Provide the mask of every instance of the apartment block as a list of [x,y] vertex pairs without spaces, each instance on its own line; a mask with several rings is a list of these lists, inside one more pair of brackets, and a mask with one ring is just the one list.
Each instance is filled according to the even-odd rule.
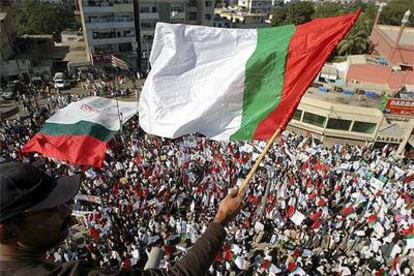
[[[149,56],[152,44],[155,28],[157,22],[166,22],[176,24],[180,23],[187,24],[213,26],[214,12],[214,0],[78,0],[82,24],[85,40],[87,46],[89,59],[95,64],[109,63],[111,59],[112,54],[135,66],[139,50],[144,62],[144,67],[149,67],[145,63]],[[137,34],[140,35],[137,41]]]
[[265,0],[239,0],[238,2],[238,6],[244,8],[245,10],[244,11],[250,14],[270,14],[272,10],[274,2],[275,1]]
[[215,1],[211,0],[160,0],[156,1],[152,0],[139,0],[140,10],[141,44],[143,56],[146,59],[149,55],[156,24],[158,22],[163,22],[177,24],[187,24],[196,25],[213,26],[214,16],[214,7]]
[[124,57],[129,60],[136,60],[137,56],[136,52],[137,48],[134,7],[133,0],[79,0],[80,12],[84,36],[88,53],[88,58],[95,64],[110,63],[112,54]]

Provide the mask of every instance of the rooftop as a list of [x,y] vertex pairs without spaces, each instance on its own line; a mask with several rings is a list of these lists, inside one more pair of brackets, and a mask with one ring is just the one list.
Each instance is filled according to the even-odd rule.
[[382,136],[394,137],[399,138],[403,137],[403,136],[406,131],[406,124],[402,123],[392,123],[390,124],[385,121],[384,121],[379,131],[379,135]]
[[348,63],[351,64],[378,64],[378,58],[368,55],[349,55],[347,58]]
[[69,46],[69,50],[66,54],[64,58],[64,61],[66,61],[70,64],[78,64],[89,63],[89,60],[86,53],[86,46],[84,42],[79,42],[77,43],[73,43]]
[[[377,25],[378,28],[391,40],[395,42],[397,38],[399,30],[400,30],[400,26],[381,25]],[[402,35],[400,39],[400,45],[405,45],[414,46],[414,28],[406,27],[405,28]]]
[[392,66],[386,66],[370,64],[351,64],[347,76],[347,81],[357,80],[355,81],[363,82],[381,84],[387,85],[386,89],[387,88],[394,90],[399,90],[402,86],[407,84],[412,86],[414,83],[414,71],[393,71]]
[[380,97],[373,98],[362,95],[349,95],[337,92],[321,92],[316,88],[310,87],[305,95],[306,97],[318,100],[329,102],[333,104],[350,105],[359,107],[363,107],[376,108],[380,105],[381,101]]

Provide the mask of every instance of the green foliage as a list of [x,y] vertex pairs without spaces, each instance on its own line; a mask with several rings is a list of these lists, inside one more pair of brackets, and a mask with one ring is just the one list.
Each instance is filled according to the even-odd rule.
[[272,25],[275,26],[280,26],[286,24],[287,14],[287,8],[285,7],[278,7],[274,9],[273,8]]
[[351,5],[347,8],[347,12],[355,12],[358,8],[362,8],[363,11],[364,9],[364,12],[367,6],[367,4],[365,4],[362,0],[358,0],[356,1],[351,3]]
[[337,48],[337,55],[346,55],[363,54],[368,50],[369,37],[372,27],[372,21],[366,20],[361,16],[357,21],[354,26],[343,40],[339,44]]
[[408,26],[414,26],[414,3],[410,0],[392,0],[388,2],[388,4],[383,9],[379,20],[380,24],[390,25],[394,25],[398,26],[401,25],[401,21],[406,11],[411,8],[411,17],[410,15]]
[[368,4],[364,10],[362,15],[360,16],[364,16],[366,20],[370,20],[370,21],[374,22],[377,14],[378,9],[375,5],[371,3],[372,4]]
[[[273,11],[272,25],[277,26],[289,24],[302,24],[307,22],[314,18],[320,18],[336,16],[346,13],[355,12],[358,8],[362,8],[363,12],[360,16],[356,23],[345,38],[339,44],[335,53],[330,57],[337,60],[337,56],[344,56],[354,54],[364,54],[368,50],[369,40],[369,35],[371,34],[374,21],[377,14],[377,7],[373,4],[365,4],[362,0],[358,0],[347,6],[343,6],[339,4],[331,2],[326,2],[315,6],[310,2],[299,2],[285,6],[275,8]],[[381,13],[380,23],[385,24],[400,25],[404,14],[410,7],[412,11],[414,5],[411,0],[391,0]],[[414,27],[413,13],[409,20],[409,25]]]
[[287,6],[275,8],[273,12],[272,25],[277,26],[289,24],[302,24],[307,22],[311,20],[313,15],[315,11],[313,3],[309,2],[298,2],[294,3]]
[[314,18],[323,18],[336,16],[340,15],[344,13],[341,5],[337,3],[333,2],[325,2],[320,5],[317,6],[315,11]]
[[296,2],[296,3],[289,5],[287,11],[287,20],[288,24],[302,24],[310,21],[315,11],[314,6],[312,2]]
[[75,21],[72,9],[64,5],[59,5],[42,3],[38,0],[25,0],[20,7],[15,6],[9,10],[9,11],[15,19],[18,35],[27,34],[51,34],[55,33],[58,34],[66,28],[73,27]]

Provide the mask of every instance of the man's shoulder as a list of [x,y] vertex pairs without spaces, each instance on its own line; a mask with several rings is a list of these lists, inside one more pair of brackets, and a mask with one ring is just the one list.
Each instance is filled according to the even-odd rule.
[[47,275],[49,272],[54,270],[56,266],[52,264],[46,263],[35,262],[30,260],[8,260],[6,261],[0,261],[0,275],[4,276],[13,275]]
[[99,276],[132,275],[166,275],[166,273],[160,270],[132,271],[109,271],[101,270],[92,264],[85,261],[76,261],[59,264],[44,262],[22,261],[0,261],[0,276],[19,276],[26,275],[35,276],[39,275],[68,276],[76,275]]
[[84,261],[80,261],[68,262],[60,264],[56,264],[45,262],[23,261],[0,261],[0,273],[2,276],[11,275],[56,275],[60,276],[67,275],[117,275],[117,273],[99,271],[98,269],[89,263]]

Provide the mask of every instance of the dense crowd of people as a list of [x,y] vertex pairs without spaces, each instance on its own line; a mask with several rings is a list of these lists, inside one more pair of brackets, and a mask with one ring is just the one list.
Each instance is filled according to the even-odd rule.
[[[268,153],[246,190],[244,207],[236,219],[228,225],[226,242],[210,268],[212,275],[235,275],[252,272],[262,275],[382,275],[414,275],[414,267],[414,167],[411,161],[397,154],[390,145],[376,150],[369,146],[336,145],[329,147],[320,144],[309,135],[304,136],[285,131]],[[81,189],[74,203],[74,215],[79,218],[79,224],[74,227],[72,234],[61,247],[49,252],[49,260],[57,262],[86,259],[104,268],[124,269],[143,268],[152,247],[160,247],[163,253],[160,268],[168,268],[183,256],[206,228],[214,216],[218,204],[231,188],[241,183],[266,143],[262,141],[244,142],[216,142],[195,134],[173,140],[147,135],[139,127],[138,115],[128,121],[122,131],[110,142],[102,169],[73,166],[35,154],[22,155],[19,150],[38,130],[50,113],[76,99],[53,98],[44,115],[24,120],[2,120],[1,130],[0,161],[16,159],[37,164],[49,175],[58,176],[83,172]]]

